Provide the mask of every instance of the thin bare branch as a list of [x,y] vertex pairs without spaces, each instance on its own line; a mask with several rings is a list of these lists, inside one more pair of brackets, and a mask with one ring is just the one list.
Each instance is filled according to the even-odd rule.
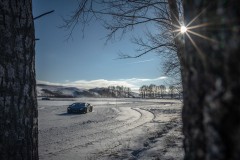
[[33,18],[35,20],[47,15],[53,13],[54,11],[55,10],[50,10],[52,11],[46,12],[38,16]]

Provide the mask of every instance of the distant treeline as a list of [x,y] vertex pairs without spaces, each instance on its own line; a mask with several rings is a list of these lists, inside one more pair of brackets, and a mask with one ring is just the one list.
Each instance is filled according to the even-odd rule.
[[130,88],[129,87],[119,86],[109,86],[108,89],[109,93],[111,97],[120,97],[131,98],[129,97],[133,98],[134,97]]
[[168,88],[164,85],[160,85],[158,86],[154,84],[150,84],[152,85],[144,85],[140,87],[139,92],[141,97],[144,98],[175,98],[182,98],[182,88],[177,86],[171,85]]

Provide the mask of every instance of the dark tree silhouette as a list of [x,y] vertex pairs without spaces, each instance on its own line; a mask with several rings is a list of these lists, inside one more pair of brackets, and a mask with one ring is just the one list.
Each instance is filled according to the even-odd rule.
[[170,87],[169,85],[169,93],[172,99],[174,98],[175,90],[175,86],[171,85]]
[[38,160],[38,131],[37,108],[35,72],[35,43],[34,26],[32,12],[32,0],[1,0],[0,3],[0,160]]
[[186,36],[186,50],[183,63],[184,69],[183,83],[184,95],[183,122],[183,128],[185,139],[184,143],[185,149],[185,160],[240,160],[240,154],[240,85],[240,37],[239,39],[240,31],[240,8],[239,1],[235,0],[201,0],[186,0],[184,6],[186,24],[190,23]]

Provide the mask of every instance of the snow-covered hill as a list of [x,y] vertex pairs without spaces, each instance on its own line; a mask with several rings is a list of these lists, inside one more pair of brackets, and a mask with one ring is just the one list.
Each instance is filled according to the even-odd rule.
[[42,84],[37,84],[37,95],[41,97],[63,97],[61,98],[67,97],[65,98],[74,97],[124,97],[138,97],[138,94],[133,92],[131,92],[128,94],[115,93],[111,93],[107,88],[95,88],[87,90],[88,89],[81,89],[74,87],[59,86]]

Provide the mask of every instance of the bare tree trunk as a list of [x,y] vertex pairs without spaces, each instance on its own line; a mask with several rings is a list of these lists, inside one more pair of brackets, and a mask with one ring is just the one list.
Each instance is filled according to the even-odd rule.
[[[182,87],[184,92],[183,93],[183,97],[184,97],[186,91],[189,89],[188,86],[186,86],[183,80],[185,79],[183,78],[187,76],[185,72],[185,63],[187,54],[186,56],[185,51],[185,39],[184,35],[177,35],[180,32],[175,32],[176,35],[175,36],[174,39],[173,39],[176,46],[177,52],[176,51],[180,64],[180,69],[181,75]],[[172,24],[175,26],[171,29],[174,31],[174,30],[178,30],[180,29],[180,25],[184,25],[182,24],[180,24],[179,11],[178,7],[177,0],[168,0],[169,7]]]
[[206,9],[196,20],[191,26],[202,24],[213,24],[209,26],[192,30],[195,32],[217,40],[215,43],[189,33],[192,39],[196,43],[196,47],[187,36],[186,38],[186,56],[184,66],[184,71],[185,75],[183,78],[184,87],[183,129],[185,138],[184,142],[185,148],[185,160],[239,160],[240,158],[240,71],[240,50],[239,27],[240,7],[237,0],[201,0],[186,0],[184,6],[186,20],[188,24],[193,18]]
[[34,27],[32,13],[32,0],[1,0],[0,3],[0,160],[38,160],[38,142],[37,109],[35,71],[35,50],[34,52],[35,42]]

